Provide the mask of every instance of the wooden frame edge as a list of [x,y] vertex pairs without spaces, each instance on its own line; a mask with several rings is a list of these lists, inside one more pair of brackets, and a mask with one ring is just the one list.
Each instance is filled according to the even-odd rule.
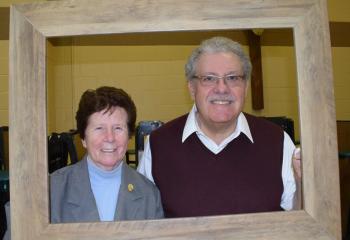
[[[334,100],[328,23],[326,0],[285,0],[284,2],[272,0],[263,1],[251,0],[245,2],[224,0],[217,3],[207,0],[192,0],[178,4],[171,0],[127,2],[108,0],[99,1],[98,5],[94,0],[73,0],[53,2],[37,3],[11,6],[10,37],[10,163],[12,230],[12,239],[100,239],[201,239],[205,238],[226,239],[298,239],[341,239],[339,183]],[[257,28],[273,28],[276,27],[292,27],[294,31],[297,61],[303,163],[305,211],[235,215],[227,216],[104,223],[49,224],[46,127],[46,41],[47,37],[133,32],[175,31]],[[91,4],[95,4],[96,8],[91,8]],[[320,105],[321,110],[314,107]]]

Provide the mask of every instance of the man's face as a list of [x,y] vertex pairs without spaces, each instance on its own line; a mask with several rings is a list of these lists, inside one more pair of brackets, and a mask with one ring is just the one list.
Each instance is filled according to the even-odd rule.
[[[235,128],[238,115],[243,109],[245,97],[247,93],[248,84],[246,80],[237,81],[233,84],[227,84],[223,78],[219,79],[215,84],[208,86],[202,82],[197,78],[189,82],[188,85],[191,95],[195,102],[198,110],[197,118],[200,124],[203,124],[208,127],[232,126]],[[205,76],[210,75],[222,77],[225,76],[242,76],[243,72],[242,65],[238,56],[230,53],[208,53],[202,55],[199,59],[196,66],[196,76]]]

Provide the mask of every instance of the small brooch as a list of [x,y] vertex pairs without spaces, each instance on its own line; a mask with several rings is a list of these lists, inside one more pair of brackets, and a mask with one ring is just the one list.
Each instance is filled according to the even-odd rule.
[[134,188],[133,184],[128,184],[128,191],[131,192],[135,189]]

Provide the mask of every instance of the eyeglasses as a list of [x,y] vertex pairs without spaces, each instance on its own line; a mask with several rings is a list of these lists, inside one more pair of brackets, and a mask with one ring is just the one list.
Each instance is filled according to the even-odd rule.
[[195,76],[193,77],[196,79],[198,79],[203,86],[214,86],[218,83],[220,79],[223,79],[226,84],[230,87],[233,87],[239,85],[244,79],[244,75],[236,75],[230,74],[228,75],[222,76],[222,77],[214,75]]

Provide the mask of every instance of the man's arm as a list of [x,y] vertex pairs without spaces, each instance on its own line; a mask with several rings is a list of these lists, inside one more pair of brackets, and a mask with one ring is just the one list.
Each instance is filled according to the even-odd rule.
[[[150,146],[150,140],[149,135],[146,140],[143,154],[138,166],[137,169],[138,172],[143,175],[147,178],[154,183],[154,180],[152,174],[152,156]],[[136,154],[138,154],[137,152]]]
[[296,189],[296,183],[293,171],[292,162],[292,158],[295,147],[294,143],[286,132],[284,132],[283,154],[282,176],[283,184],[284,190],[283,188],[283,193],[281,199],[281,207],[285,210],[290,210],[294,209],[294,200]]

